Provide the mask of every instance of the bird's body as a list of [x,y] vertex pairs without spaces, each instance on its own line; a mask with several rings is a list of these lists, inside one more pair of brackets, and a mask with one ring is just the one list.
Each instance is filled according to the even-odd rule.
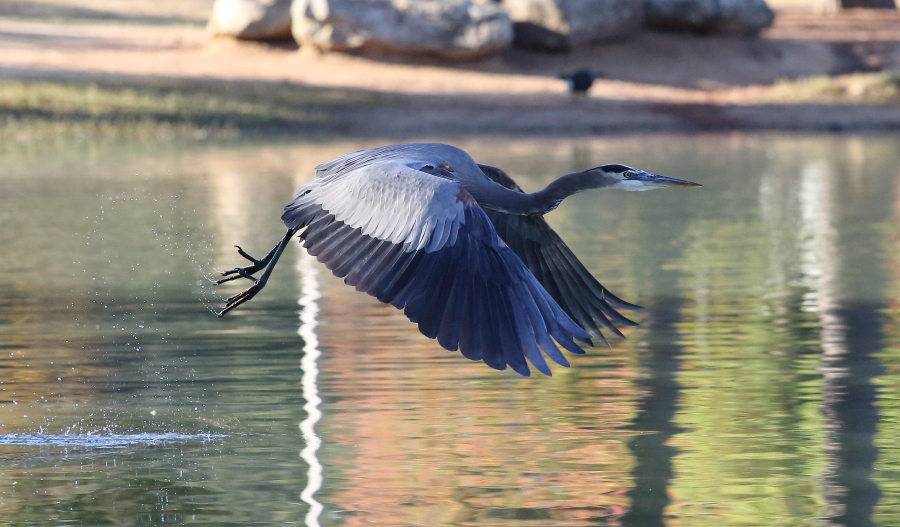
[[[545,374],[551,374],[541,352],[563,366],[569,365],[556,344],[576,354],[594,338],[603,338],[601,330],[622,336],[613,323],[634,325],[615,310],[638,308],[611,295],[590,274],[542,217],[570,194],[591,188],[637,185],[696,185],[614,164],[564,176],[539,192],[527,195],[500,169],[476,163],[466,152],[448,145],[426,143],[395,145],[351,153],[317,167],[316,179],[300,188],[293,201],[286,206],[282,218],[288,230],[281,242],[263,260],[256,260],[239,249],[254,265],[227,271],[222,282],[241,277],[252,279],[255,285],[229,299],[221,314],[252,298],[263,286],[290,237],[298,233],[305,248],[348,284],[404,311],[426,337],[436,338],[443,347],[498,369],[512,368],[524,376],[529,374],[528,362]],[[258,280],[251,275],[263,269],[264,273]]]
[[602,74],[585,69],[581,69],[569,74],[561,74],[557,77],[567,81],[569,91],[575,94],[583,95],[586,94],[593,84],[594,80],[602,77]]

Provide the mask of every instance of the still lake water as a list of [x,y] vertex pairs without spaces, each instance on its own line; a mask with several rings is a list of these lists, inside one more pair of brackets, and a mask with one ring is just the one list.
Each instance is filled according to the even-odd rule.
[[0,408],[0,525],[262,525],[693,526],[900,525],[900,136],[736,135],[540,140],[469,139],[454,141],[483,162],[506,168],[529,191],[564,173],[614,161],[705,184],[703,189],[584,193],[569,199],[547,218],[606,287],[626,299],[646,306],[624,340],[571,359],[572,369],[554,368],[554,376],[525,378],[468,361],[421,336],[399,312],[345,286],[292,244],[263,294],[220,320],[210,311],[240,286],[212,287],[206,278],[240,262],[232,244],[261,255],[281,237],[280,210],[318,163],[379,141],[220,146],[56,144],[0,146]]

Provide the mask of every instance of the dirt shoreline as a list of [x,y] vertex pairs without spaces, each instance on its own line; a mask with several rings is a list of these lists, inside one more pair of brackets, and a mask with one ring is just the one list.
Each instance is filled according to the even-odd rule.
[[[444,64],[427,58],[402,60],[318,53],[278,46],[208,39],[203,29],[193,26],[92,23],[0,19],[0,78],[89,82],[94,79],[136,84],[147,78],[175,78],[221,86],[230,82],[271,83],[365,92],[385,95],[375,103],[325,108],[320,133],[360,135],[411,135],[504,134],[575,135],[643,131],[779,130],[900,130],[900,103],[872,104],[846,98],[801,97],[771,88],[779,80],[877,70],[900,71],[900,13],[856,11],[839,15],[780,14],[775,26],[759,39],[751,39],[645,32],[632,41],[606,45],[566,55],[513,52],[475,63]],[[604,72],[608,78],[598,81],[588,97],[572,97],[555,74],[584,66]]]

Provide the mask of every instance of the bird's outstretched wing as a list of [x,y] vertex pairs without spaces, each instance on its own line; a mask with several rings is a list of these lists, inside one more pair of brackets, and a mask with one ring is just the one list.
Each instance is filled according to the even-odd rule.
[[[624,301],[611,293],[595,279],[560,237],[540,215],[520,216],[487,209],[485,211],[492,222],[497,233],[524,263],[563,310],[586,330],[599,338],[603,338],[601,329],[619,336],[623,336],[614,324],[633,326],[637,324],[618,313],[616,309],[640,309],[640,307]],[[478,164],[479,168],[492,180],[510,189],[523,192],[513,179],[501,169],[487,165]]]
[[573,353],[584,353],[574,341],[590,338],[553,300],[518,257],[499,238],[484,211],[458,183],[410,168],[401,159],[370,163],[320,177],[300,189],[281,217],[289,229],[300,229],[304,247],[346,283],[404,311],[424,335],[436,339],[446,350],[459,350],[467,359],[482,360],[494,369],[505,369],[507,364],[522,375],[530,374],[526,358],[542,373],[551,374],[540,350],[560,365],[569,365],[553,340]]

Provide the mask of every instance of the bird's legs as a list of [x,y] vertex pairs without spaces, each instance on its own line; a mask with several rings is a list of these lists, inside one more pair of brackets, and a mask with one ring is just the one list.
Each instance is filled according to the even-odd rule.
[[[275,245],[265,257],[258,260],[249,255],[241,247],[236,246],[240,255],[253,263],[252,265],[241,268],[235,268],[221,273],[225,278],[215,281],[216,285],[244,277],[252,281],[253,285],[239,293],[226,299],[226,306],[216,315],[220,317],[229,311],[252,298],[265,287],[267,281],[281,255],[292,237],[296,233],[296,229],[288,229],[279,243]],[[258,279],[252,275],[265,268],[265,270]]]

